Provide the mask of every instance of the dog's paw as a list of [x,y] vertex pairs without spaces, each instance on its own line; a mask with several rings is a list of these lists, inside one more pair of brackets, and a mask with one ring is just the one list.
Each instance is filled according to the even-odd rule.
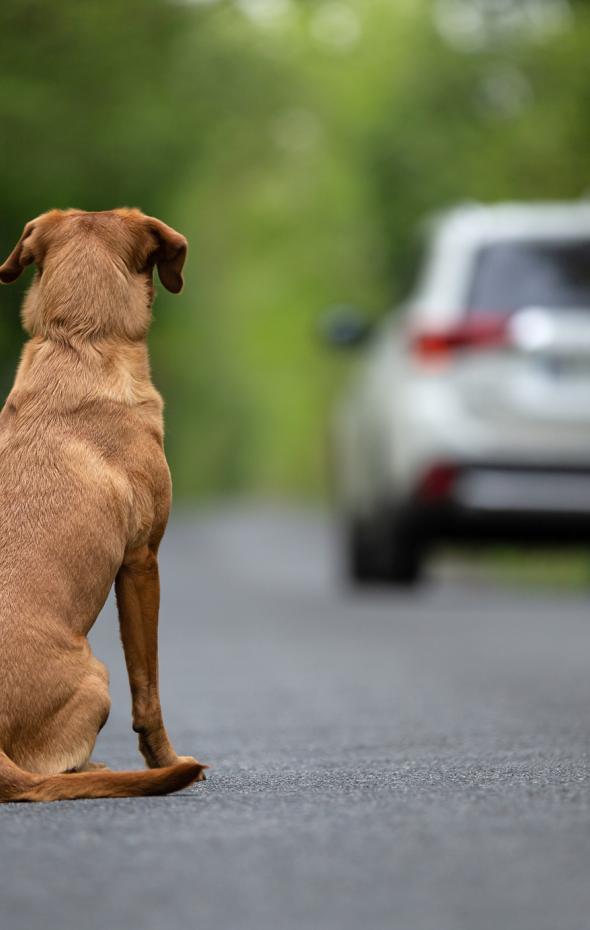
[[205,770],[210,767],[206,764],[201,763],[192,756],[177,756],[177,764],[181,764],[188,763],[192,765],[196,765],[201,767],[199,774],[196,779],[196,781],[205,781],[206,779]]

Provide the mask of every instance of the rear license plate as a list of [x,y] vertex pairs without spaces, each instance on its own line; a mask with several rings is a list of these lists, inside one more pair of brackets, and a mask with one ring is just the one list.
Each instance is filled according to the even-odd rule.
[[530,511],[558,513],[590,513],[590,474],[538,472],[524,472],[505,470],[480,469],[467,472],[459,480],[456,487],[457,502],[470,509],[481,510],[493,510]]

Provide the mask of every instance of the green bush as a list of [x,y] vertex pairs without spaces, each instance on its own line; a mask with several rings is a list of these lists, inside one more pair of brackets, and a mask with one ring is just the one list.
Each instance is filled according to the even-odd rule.
[[[550,34],[492,37],[476,51],[449,46],[434,29],[432,5],[424,0],[322,0],[258,4],[250,2],[173,3],[168,0],[101,0],[101,4],[66,0],[5,0],[0,11],[0,187],[0,247],[7,254],[26,219],[52,206],[102,209],[124,204],[140,206],[189,234],[190,246],[186,291],[178,298],[159,294],[151,340],[154,376],[167,401],[167,445],[178,497],[235,492],[310,494],[321,490],[326,414],[349,363],[329,356],[316,339],[317,318],[325,306],[342,300],[359,304],[376,316],[404,291],[413,265],[416,222],[427,213],[462,200],[580,196],[588,187],[589,14],[581,3],[570,23]],[[21,339],[16,314],[22,286],[1,290],[0,377],[4,391],[9,388]]]

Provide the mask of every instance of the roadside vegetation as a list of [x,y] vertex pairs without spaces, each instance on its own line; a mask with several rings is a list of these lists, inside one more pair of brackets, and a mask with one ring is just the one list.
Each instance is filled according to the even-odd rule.
[[[72,0],[5,0],[0,11],[0,250],[7,255],[26,220],[52,206],[103,209],[127,203],[159,216],[189,235],[191,248],[185,293],[178,299],[159,294],[151,343],[155,379],[167,399],[168,449],[178,498],[233,493],[316,495],[322,490],[325,422],[330,399],[350,362],[329,356],[317,340],[317,319],[326,306],[343,301],[358,304],[374,317],[384,312],[406,288],[416,255],[416,225],[425,214],[462,200],[579,197],[589,190],[590,12],[585,4],[541,4],[504,4],[504,23],[456,13],[468,4],[422,0],[248,0],[175,3],[168,0],[103,0],[97,5]],[[17,312],[22,286],[0,293],[0,381],[3,392],[10,386],[21,340]]]

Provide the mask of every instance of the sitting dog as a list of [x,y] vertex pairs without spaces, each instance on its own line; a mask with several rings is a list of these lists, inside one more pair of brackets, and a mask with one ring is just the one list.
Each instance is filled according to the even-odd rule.
[[[153,299],[152,271],[156,265],[162,284],[173,293],[180,292],[187,245],[185,238],[162,222],[131,208],[102,212],[51,210],[28,223],[11,255],[0,268],[0,281],[11,284],[34,261],[37,272],[23,304],[22,321],[30,337],[23,351],[14,386],[0,414],[0,801],[38,801],[165,794],[204,778],[204,766],[191,757],[179,757],[171,746],[163,722],[158,689],[157,627],[159,606],[158,549],[169,515],[172,485],[163,449],[162,401],[151,381],[146,341]],[[86,638],[115,582],[121,632],[132,696],[133,725],[149,770],[117,773],[89,762],[98,733],[106,722],[110,707],[107,668],[92,655]]]

